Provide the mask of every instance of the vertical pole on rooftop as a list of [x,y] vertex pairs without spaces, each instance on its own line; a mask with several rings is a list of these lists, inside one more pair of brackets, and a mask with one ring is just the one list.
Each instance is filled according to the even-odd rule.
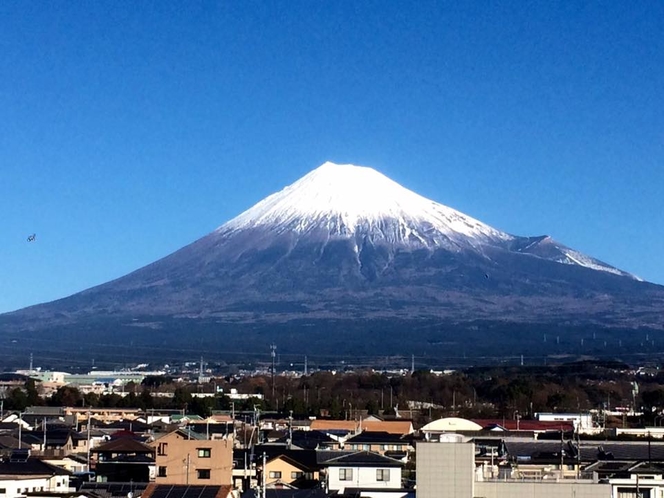
[[33,353],[30,353],[30,363],[29,367],[30,375],[32,374],[33,368]]
[[307,376],[308,374],[308,368],[307,357],[305,354],[304,363],[304,375]]
[[414,373],[415,369],[415,357],[413,353],[411,356],[411,376]]

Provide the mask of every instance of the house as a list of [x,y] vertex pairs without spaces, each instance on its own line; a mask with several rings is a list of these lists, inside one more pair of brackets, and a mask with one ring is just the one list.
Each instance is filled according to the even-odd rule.
[[43,459],[44,462],[57,467],[62,468],[75,475],[89,472],[88,471],[88,465],[86,455],[80,456],[73,454],[65,457],[53,459]]
[[73,432],[71,428],[67,426],[47,426],[46,430],[34,431],[23,431],[21,435],[22,442],[30,445],[33,452],[37,452],[42,456],[50,457],[65,456],[74,451],[74,441]]
[[265,482],[267,486],[282,485],[291,485],[296,488],[310,488],[315,486],[319,481],[319,469],[315,462],[315,453],[313,460],[304,458],[298,458],[298,452],[304,452],[304,450],[295,450],[285,454],[279,454],[267,459],[263,471],[265,475]]
[[[235,449],[234,454],[234,468],[233,472],[234,484],[237,489],[246,490],[262,481],[262,476],[264,471],[266,485],[274,487],[289,486],[296,488],[311,488],[320,484],[322,466],[319,460],[319,454],[326,454],[338,456],[338,452],[297,449],[290,449],[283,445],[264,444],[256,446],[253,450],[243,449]],[[263,470],[263,458],[265,458],[265,467]]]
[[276,440],[276,442],[288,445],[292,448],[316,450],[314,449],[324,449],[337,450],[340,446],[339,442],[323,432],[315,430],[309,430],[305,431],[301,430],[299,431],[292,431],[292,435],[286,435],[281,438]]
[[27,450],[16,450],[10,459],[0,463],[0,498],[13,498],[24,497],[29,494],[39,492],[65,494],[70,491],[70,484],[69,480],[71,475],[68,471],[48,464],[36,458],[30,456]]
[[232,481],[233,457],[233,437],[228,435],[221,438],[209,439],[204,435],[188,429],[178,429],[156,439],[151,445],[157,450],[155,459],[157,471],[155,481],[159,484],[221,486],[230,485]]
[[342,494],[348,489],[358,490],[367,489],[374,490],[378,489],[389,490],[402,489],[402,472],[403,462],[368,451],[361,451],[330,459],[325,464],[327,475],[327,488],[329,492],[337,492]]
[[125,437],[112,440],[91,450],[96,456],[94,468],[98,481],[113,482],[149,482],[154,475],[155,460],[154,456],[155,448],[129,437]]
[[408,453],[412,452],[414,449],[412,436],[405,436],[381,431],[381,432],[364,431],[347,439],[344,444],[344,449],[359,451],[361,450],[370,451],[384,455],[389,451],[393,457],[398,454],[402,458]]

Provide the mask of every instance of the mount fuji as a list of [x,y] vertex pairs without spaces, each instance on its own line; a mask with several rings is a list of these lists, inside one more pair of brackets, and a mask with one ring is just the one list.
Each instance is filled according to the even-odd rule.
[[[568,247],[547,236],[523,237],[500,231],[458,211],[418,195],[371,168],[325,163],[288,187],[268,197],[204,237],[166,257],[118,279],[50,303],[38,305],[0,316],[0,331],[37,337],[46,331],[64,333],[83,343],[108,332],[133,339],[149,330],[151,340],[164,344],[184,342],[193,336],[244,346],[248,337],[265,342],[265,336],[290,339],[295,349],[306,337],[311,349],[343,346],[355,351],[372,350],[371,341],[380,341],[378,348],[398,348],[406,330],[425,330],[420,335],[408,333],[408,339],[421,346],[458,343],[460,330],[489,345],[497,341],[507,346],[540,331],[554,330],[558,337],[566,331],[595,330],[607,331],[661,330],[664,307],[664,287],[644,282],[635,276]],[[502,333],[483,334],[498,327]],[[541,334],[532,342],[541,345]]]

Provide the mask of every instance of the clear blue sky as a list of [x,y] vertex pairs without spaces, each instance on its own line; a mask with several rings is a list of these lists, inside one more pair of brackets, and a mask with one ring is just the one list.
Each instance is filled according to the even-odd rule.
[[565,244],[654,282],[664,282],[664,3],[654,1],[616,2],[296,1],[222,1],[173,3],[106,1],[0,2],[0,312],[66,296],[125,274],[186,245],[327,160],[373,166],[404,186],[518,236],[548,234]]

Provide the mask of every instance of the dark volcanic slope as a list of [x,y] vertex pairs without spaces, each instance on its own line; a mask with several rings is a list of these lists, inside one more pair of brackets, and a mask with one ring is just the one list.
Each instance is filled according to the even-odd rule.
[[[517,237],[499,231],[451,209],[415,195],[368,168],[325,165],[290,187],[268,198],[209,235],[159,261],[116,280],[51,303],[34,306],[0,317],[0,327],[7,332],[49,330],[59,327],[89,329],[93,322],[96,328],[149,324],[152,334],[164,333],[176,319],[209,323],[258,324],[307,321],[352,320],[390,320],[391,325],[441,319],[447,323],[498,322],[661,328],[664,308],[664,287],[642,282],[628,274],[564,246],[547,237]],[[357,203],[354,196],[371,189],[373,200]],[[349,182],[360,183],[360,188],[348,188]]]
[[266,247],[252,241],[261,241],[266,235],[255,229],[242,234],[249,248],[239,253],[236,249],[237,240],[214,233],[159,261],[122,278],[58,301],[21,310],[10,315],[34,326],[53,321],[64,323],[102,314],[129,318],[149,316],[216,317],[227,320],[253,321],[258,317],[281,321],[300,317],[304,313],[312,317],[436,317],[457,320],[493,319],[523,321],[566,321],[631,326],[644,325],[656,327],[661,323],[660,314],[664,307],[664,291],[662,287],[621,276],[582,267],[557,263],[532,255],[494,247],[481,256],[468,252],[393,249],[365,241],[357,254],[348,240],[315,243],[286,236]]

